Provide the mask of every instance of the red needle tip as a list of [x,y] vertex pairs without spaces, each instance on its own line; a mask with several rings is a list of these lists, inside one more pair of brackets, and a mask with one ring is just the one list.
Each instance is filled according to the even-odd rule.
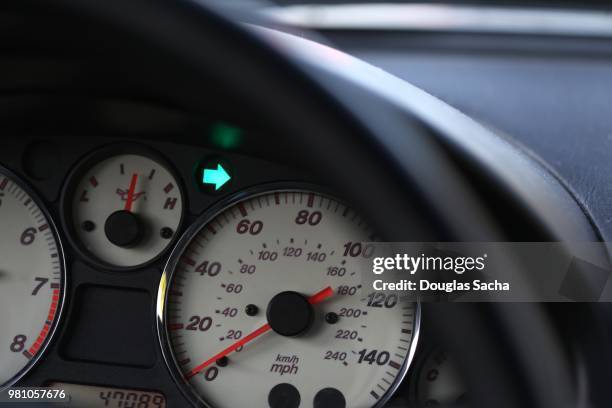
[[131,178],[131,180],[129,188],[127,195],[126,202],[124,210],[130,212],[132,212],[132,207],[134,199],[136,186],[138,178],[138,174],[134,173]]
[[334,293],[332,288],[328,286],[322,290],[312,296],[308,299],[308,302],[312,305],[314,305],[321,302],[327,298],[333,295]]
[[[207,367],[218,360],[224,357],[270,330],[271,328],[270,324],[266,323],[254,331],[204,362],[193,369],[186,374],[186,378],[189,379],[201,372]],[[332,287],[327,287],[308,298],[308,302],[312,305],[318,304],[334,294]]]

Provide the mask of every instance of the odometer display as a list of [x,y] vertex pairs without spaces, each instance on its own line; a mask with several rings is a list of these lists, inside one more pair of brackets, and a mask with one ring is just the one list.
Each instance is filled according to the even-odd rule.
[[306,407],[378,407],[389,398],[406,371],[412,354],[418,322],[418,306],[391,295],[376,292],[361,285],[361,273],[358,265],[368,254],[364,242],[372,241],[372,231],[357,212],[335,199],[309,191],[282,190],[256,194],[232,203],[202,220],[185,235],[173,253],[161,283],[159,298],[160,332],[165,354],[172,371],[194,401],[216,408],[252,406],[277,408]]
[[63,296],[64,274],[63,254],[53,224],[41,204],[15,176],[0,167],[0,341],[0,390],[9,386],[21,377],[35,362],[46,346],[56,326],[60,313]]

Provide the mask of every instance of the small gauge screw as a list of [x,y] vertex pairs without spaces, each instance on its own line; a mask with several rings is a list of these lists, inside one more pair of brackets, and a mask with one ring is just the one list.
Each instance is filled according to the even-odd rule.
[[174,233],[172,229],[168,227],[162,227],[160,231],[160,236],[165,239],[169,239],[172,237]]
[[225,367],[228,365],[229,361],[228,357],[224,356],[216,360],[216,364],[220,367]]
[[248,304],[245,309],[245,313],[249,316],[254,316],[258,314],[259,310],[259,309],[256,305],[252,304]]
[[334,324],[338,322],[339,321],[339,317],[336,313],[332,312],[330,312],[326,314],[325,317],[326,322],[330,324]]
[[93,231],[95,228],[95,223],[89,220],[87,220],[83,222],[81,226],[84,231],[89,232]]

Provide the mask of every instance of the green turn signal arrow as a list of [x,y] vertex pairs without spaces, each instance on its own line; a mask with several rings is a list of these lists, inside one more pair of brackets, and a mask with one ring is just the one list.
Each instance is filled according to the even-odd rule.
[[223,167],[221,164],[217,163],[217,169],[204,169],[203,174],[203,183],[208,184],[215,185],[215,190],[219,190],[223,186],[232,178]]

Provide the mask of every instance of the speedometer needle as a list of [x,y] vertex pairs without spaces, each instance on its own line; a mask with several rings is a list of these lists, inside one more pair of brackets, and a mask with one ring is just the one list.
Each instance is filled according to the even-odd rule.
[[[186,374],[186,378],[189,379],[201,372],[207,367],[218,360],[224,357],[240,348],[254,339],[269,331],[271,327],[269,323],[265,324],[233,344],[196,367]],[[333,289],[329,286],[308,298],[308,302],[312,305],[318,304],[327,298],[333,295]]]
[[132,212],[132,206],[135,196],[135,191],[138,178],[138,174],[135,172],[132,176],[129,188],[127,195],[126,202],[124,210],[128,212]]

